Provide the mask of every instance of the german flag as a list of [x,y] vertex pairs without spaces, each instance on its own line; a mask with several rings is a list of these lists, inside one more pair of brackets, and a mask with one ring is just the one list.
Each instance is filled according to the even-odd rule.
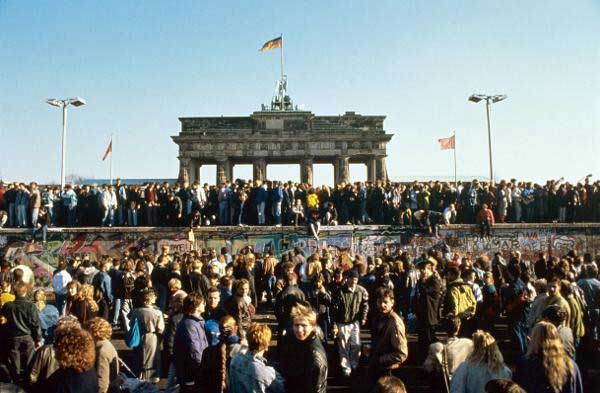
[[274,49],[278,48],[282,48],[282,36],[279,36],[279,37],[266,42],[259,51],[265,51]]

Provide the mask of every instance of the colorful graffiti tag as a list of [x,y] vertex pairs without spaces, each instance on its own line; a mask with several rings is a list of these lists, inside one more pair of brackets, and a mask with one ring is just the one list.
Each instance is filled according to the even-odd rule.
[[153,230],[116,232],[112,231],[76,232],[50,231],[47,244],[32,243],[29,233],[16,231],[0,230],[0,254],[9,261],[25,263],[33,269],[40,285],[47,285],[60,257],[88,254],[93,261],[105,255],[119,257],[126,250],[143,250],[148,253],[155,253],[165,245],[181,253],[194,249],[227,247],[234,253],[251,244],[256,252],[272,251],[278,256],[297,247],[309,254],[326,249],[335,255],[346,253],[365,256],[378,255],[386,246],[393,253],[404,250],[415,257],[436,245],[446,244],[456,252],[472,255],[491,254],[500,252],[506,256],[513,250],[520,250],[525,259],[535,259],[540,252],[561,256],[572,249],[579,253],[600,251],[600,226],[576,227],[538,228],[525,226],[521,227],[497,228],[492,237],[482,238],[474,230],[461,228],[442,228],[438,238],[429,236],[418,230],[389,227],[341,227],[324,229],[318,241],[310,236],[304,228],[289,228],[273,230],[266,228],[259,230],[223,230],[219,229],[198,231],[191,242],[186,231]]

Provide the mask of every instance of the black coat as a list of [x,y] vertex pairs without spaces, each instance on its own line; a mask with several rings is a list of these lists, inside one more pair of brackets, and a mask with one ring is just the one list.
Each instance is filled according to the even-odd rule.
[[424,281],[420,279],[417,284],[417,294],[414,300],[413,309],[417,318],[417,323],[419,327],[433,326],[437,325],[439,321],[439,308],[442,290],[440,281],[434,274]]
[[281,372],[285,380],[285,391],[288,393],[325,393],[327,389],[327,380],[328,366],[326,354],[320,339],[314,333],[303,341],[299,341],[291,331],[284,336],[283,343],[280,348],[281,352]]
[[77,373],[74,369],[60,369],[56,371],[49,378],[46,384],[46,388],[44,391],[48,393],[96,393],[99,391],[98,376],[95,368],[93,367],[81,373]]

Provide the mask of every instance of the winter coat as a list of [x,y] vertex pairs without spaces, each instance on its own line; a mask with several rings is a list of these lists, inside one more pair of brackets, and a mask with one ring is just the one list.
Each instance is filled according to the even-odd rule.
[[386,315],[382,315],[375,321],[374,328],[375,333],[372,345],[372,352],[370,358],[370,368],[373,373],[377,375],[382,375],[388,370],[398,369],[408,356],[408,352],[407,341],[404,324],[401,318],[393,311]]
[[204,319],[191,315],[186,315],[179,324],[176,330],[173,351],[176,374],[179,380],[183,382],[195,381],[200,369],[202,356],[203,352],[208,346],[204,328]]
[[326,354],[321,341],[314,332],[305,341],[299,341],[291,331],[283,339],[281,347],[282,354],[281,359],[281,371],[285,381],[286,392],[291,393],[325,393],[327,389],[327,380],[328,366]]
[[353,292],[345,285],[344,285],[332,295],[332,308],[333,318],[336,323],[348,324],[365,321],[367,318],[369,308],[368,304],[369,296],[367,290],[358,284]]
[[417,318],[417,324],[421,327],[438,325],[439,319],[439,313],[438,313],[441,296],[441,284],[438,278],[434,274],[424,281],[422,280],[417,281],[416,292],[413,302],[413,310]]

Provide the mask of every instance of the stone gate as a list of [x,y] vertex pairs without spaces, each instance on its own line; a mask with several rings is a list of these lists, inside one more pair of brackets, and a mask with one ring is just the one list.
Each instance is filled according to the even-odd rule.
[[233,179],[233,167],[237,164],[253,164],[253,180],[265,180],[267,164],[300,164],[301,182],[313,184],[313,164],[334,164],[334,183],[349,182],[349,163],[361,163],[367,166],[368,181],[388,180],[386,164],[386,145],[394,135],[386,133],[383,127],[385,116],[364,116],[351,112],[336,116],[315,116],[312,112],[295,110],[267,110],[263,107],[263,111],[257,111],[247,117],[192,117],[180,118],[181,128],[179,135],[171,137],[179,147],[179,181],[200,181],[200,169],[202,165],[216,165],[216,178],[218,183]]

